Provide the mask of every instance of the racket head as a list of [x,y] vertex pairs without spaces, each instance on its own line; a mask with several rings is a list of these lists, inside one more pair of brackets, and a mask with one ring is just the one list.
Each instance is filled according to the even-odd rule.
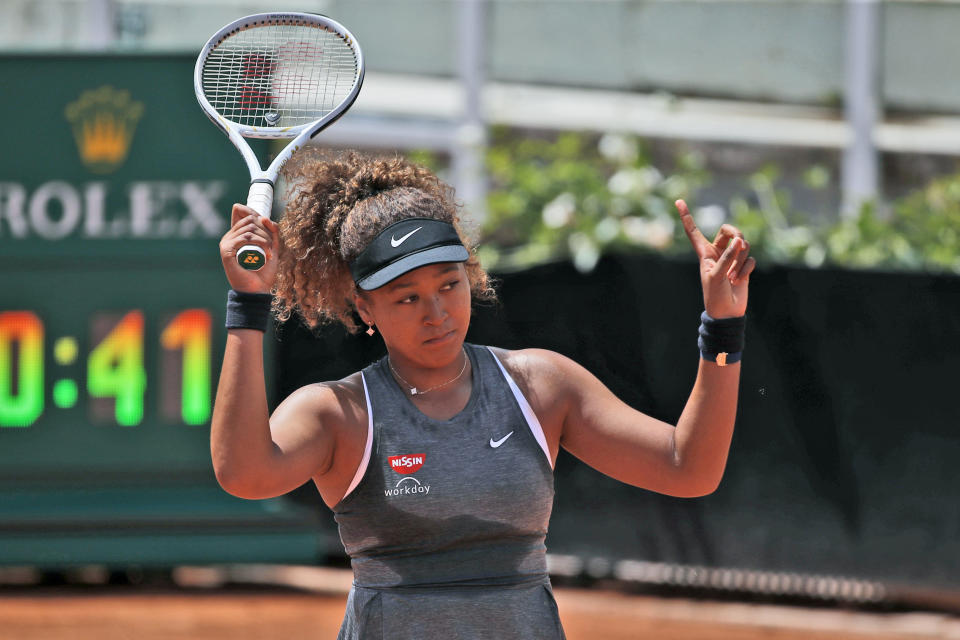
[[351,106],[359,93],[364,73],[363,54],[355,38],[342,24],[319,14],[285,12],[253,14],[231,22],[212,36],[202,48],[195,67],[194,83],[197,99],[207,116],[229,136],[231,131],[247,138],[295,138],[305,131],[316,132],[333,122]]

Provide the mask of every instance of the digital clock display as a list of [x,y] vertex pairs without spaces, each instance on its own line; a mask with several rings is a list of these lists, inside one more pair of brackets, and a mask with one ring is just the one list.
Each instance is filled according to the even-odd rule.
[[[210,262],[164,269],[128,263],[112,268],[83,263],[66,268],[41,268],[35,263],[9,270],[0,298],[18,302],[0,308],[0,477],[17,469],[29,475],[46,472],[53,466],[58,473],[92,468],[136,471],[191,470],[210,474],[209,425],[226,336],[223,326],[227,286],[216,254]],[[266,353],[272,358],[271,340],[265,340]]]
[[[208,433],[226,333],[223,326],[228,285],[219,257],[218,242],[228,227],[231,204],[246,197],[249,175],[239,154],[198,108],[191,85],[195,56],[96,56],[26,55],[0,58],[0,89],[8,99],[0,103],[0,115],[14,120],[25,112],[46,124],[42,131],[26,127],[10,129],[6,143],[18,152],[0,156],[0,399],[0,488],[41,485],[105,483],[112,479],[213,483]],[[267,158],[267,144],[254,144],[255,154]],[[265,343],[267,363],[272,353],[269,338]]]
[[[91,422],[102,422],[106,419],[120,426],[137,426],[143,422],[145,396],[148,378],[144,362],[145,319],[142,310],[132,310],[122,314],[95,314],[91,317],[90,350],[86,358],[86,390],[91,400]],[[45,350],[52,346],[54,363],[62,367],[70,367],[79,357],[78,340],[72,336],[62,336],[48,340],[42,318],[33,311],[0,311],[0,427],[29,427],[35,424],[46,408]],[[211,416],[211,313],[203,309],[188,309],[177,313],[159,327],[159,346],[163,355],[157,377],[162,387],[160,408],[162,420],[174,420],[191,425],[203,425]],[[79,400],[78,382],[71,378],[59,378],[50,385],[53,408],[72,409]]]
[[[184,54],[7,54],[0,57],[0,119],[21,123],[25,113],[44,127],[16,126],[7,129],[0,158],[0,565],[58,568],[91,564],[117,567],[246,562],[314,562],[323,547],[314,513],[285,500],[245,501],[228,494],[218,485],[211,460],[210,425],[227,334],[224,321],[228,288],[217,245],[229,226],[232,203],[245,200],[250,178],[241,156],[197,105],[192,84],[196,55]],[[273,331],[264,338],[264,380],[268,406],[275,406]],[[269,158],[266,141],[250,141],[259,158]]]

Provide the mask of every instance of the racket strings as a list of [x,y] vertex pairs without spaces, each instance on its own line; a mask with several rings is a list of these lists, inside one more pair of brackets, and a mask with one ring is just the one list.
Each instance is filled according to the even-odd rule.
[[240,125],[273,128],[298,126],[323,118],[348,97],[357,79],[358,63],[355,49],[336,33],[312,26],[271,24],[249,28],[231,35],[210,51],[203,65],[202,80],[204,94],[211,105],[221,116]]

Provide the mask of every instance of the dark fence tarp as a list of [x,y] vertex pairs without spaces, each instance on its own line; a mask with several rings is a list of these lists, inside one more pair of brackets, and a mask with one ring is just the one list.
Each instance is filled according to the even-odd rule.
[[[960,277],[763,266],[751,277],[746,349],[742,369],[737,422],[724,480],[716,493],[697,499],[677,499],[619,483],[562,452],[556,468],[557,497],[547,546],[552,553],[749,569],[837,575],[960,590],[960,434],[957,405],[960,358]],[[691,392],[698,366],[696,341],[702,297],[696,262],[648,256],[605,257],[591,274],[580,274],[564,262],[500,276],[500,305],[476,309],[469,341],[511,348],[538,347],[556,350],[582,363],[630,406],[675,425]],[[381,340],[330,328],[317,337],[290,321],[278,334],[277,399],[308,382],[342,377],[384,353]],[[296,496],[322,505],[318,497],[302,489]]]

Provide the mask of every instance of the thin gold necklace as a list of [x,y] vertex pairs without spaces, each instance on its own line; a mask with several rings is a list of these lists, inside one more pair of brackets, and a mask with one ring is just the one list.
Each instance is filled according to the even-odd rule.
[[423,390],[419,390],[408,382],[397,372],[388,356],[388,365],[397,378],[409,388],[410,395],[421,395],[448,385],[452,383],[461,377],[465,371],[467,365],[468,359],[464,349],[463,351],[464,361],[461,371],[452,379],[439,385]]

